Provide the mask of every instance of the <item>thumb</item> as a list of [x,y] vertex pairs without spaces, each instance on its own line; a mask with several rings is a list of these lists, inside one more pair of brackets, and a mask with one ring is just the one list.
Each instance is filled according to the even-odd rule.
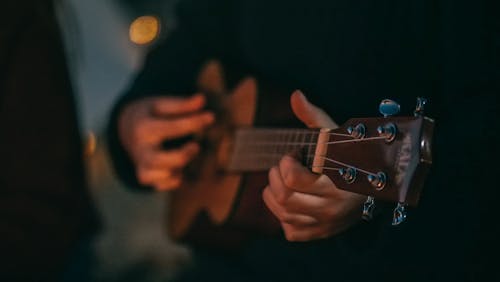
[[292,93],[290,101],[292,109],[294,113],[307,127],[312,128],[329,128],[333,129],[338,127],[338,125],[321,109],[310,103],[304,95],[300,90],[296,90]]

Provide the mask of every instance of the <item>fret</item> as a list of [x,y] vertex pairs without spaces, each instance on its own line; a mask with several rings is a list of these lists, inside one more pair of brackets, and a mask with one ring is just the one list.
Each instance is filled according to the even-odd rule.
[[257,128],[245,128],[236,130],[233,145],[233,151],[226,169],[237,171],[261,171],[266,170],[273,166],[278,164],[283,155],[298,151],[307,155],[303,156],[306,165],[310,166],[312,159],[311,155],[314,150],[318,134],[317,130],[299,129],[279,129]]
[[[308,168],[310,165],[311,145],[309,144],[307,146],[306,160],[305,163]],[[308,143],[311,143],[312,142],[312,138],[313,134],[311,133],[309,133],[309,140],[308,138],[309,142]]]
[[292,132],[289,130],[287,130],[287,136],[284,154],[287,154],[293,150],[293,132]]
[[314,131],[310,133],[309,144],[306,146],[308,146],[307,155],[307,166],[310,167],[311,167],[313,162],[315,149],[316,149],[317,136],[319,136],[319,133],[315,131]]
[[[301,135],[302,139],[301,137],[301,145],[299,149],[301,154],[304,152],[303,147],[306,146],[307,146],[306,141],[305,142],[307,133],[303,132]],[[304,164],[307,164],[306,159],[305,160],[303,155],[302,157],[303,158],[302,160]]]
[[293,152],[297,152],[301,145],[300,141],[299,140],[300,134],[302,134],[298,131],[296,131],[294,132],[293,145]]

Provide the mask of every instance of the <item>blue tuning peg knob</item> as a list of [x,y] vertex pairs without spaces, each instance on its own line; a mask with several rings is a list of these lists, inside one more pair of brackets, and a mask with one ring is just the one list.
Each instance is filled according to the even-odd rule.
[[379,106],[379,112],[385,117],[392,116],[398,114],[400,111],[400,105],[394,101],[389,99],[385,99],[383,100],[382,100]]

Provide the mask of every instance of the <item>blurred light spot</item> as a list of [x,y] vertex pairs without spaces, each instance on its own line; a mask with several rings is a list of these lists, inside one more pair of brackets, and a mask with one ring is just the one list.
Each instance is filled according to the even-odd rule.
[[160,22],[158,18],[154,16],[141,16],[136,19],[132,22],[130,26],[129,33],[130,40],[134,43],[139,45],[143,45],[148,44],[154,41],[158,36],[160,32]]
[[87,157],[87,158],[92,156],[96,152],[97,144],[97,138],[94,132],[91,131],[87,134],[84,147],[84,156]]

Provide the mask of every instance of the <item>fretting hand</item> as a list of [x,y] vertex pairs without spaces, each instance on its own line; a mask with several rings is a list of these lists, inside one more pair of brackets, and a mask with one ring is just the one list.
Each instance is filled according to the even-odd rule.
[[[348,228],[361,218],[361,207],[366,197],[338,189],[326,175],[314,174],[297,160],[290,156],[284,156],[278,165],[269,170],[269,185],[263,190],[263,198],[267,206],[280,221],[282,228],[288,241],[306,241],[324,238],[334,235]],[[300,91],[295,91],[291,98],[291,106],[296,116],[310,128],[336,128],[337,126],[326,113],[309,102]]]

